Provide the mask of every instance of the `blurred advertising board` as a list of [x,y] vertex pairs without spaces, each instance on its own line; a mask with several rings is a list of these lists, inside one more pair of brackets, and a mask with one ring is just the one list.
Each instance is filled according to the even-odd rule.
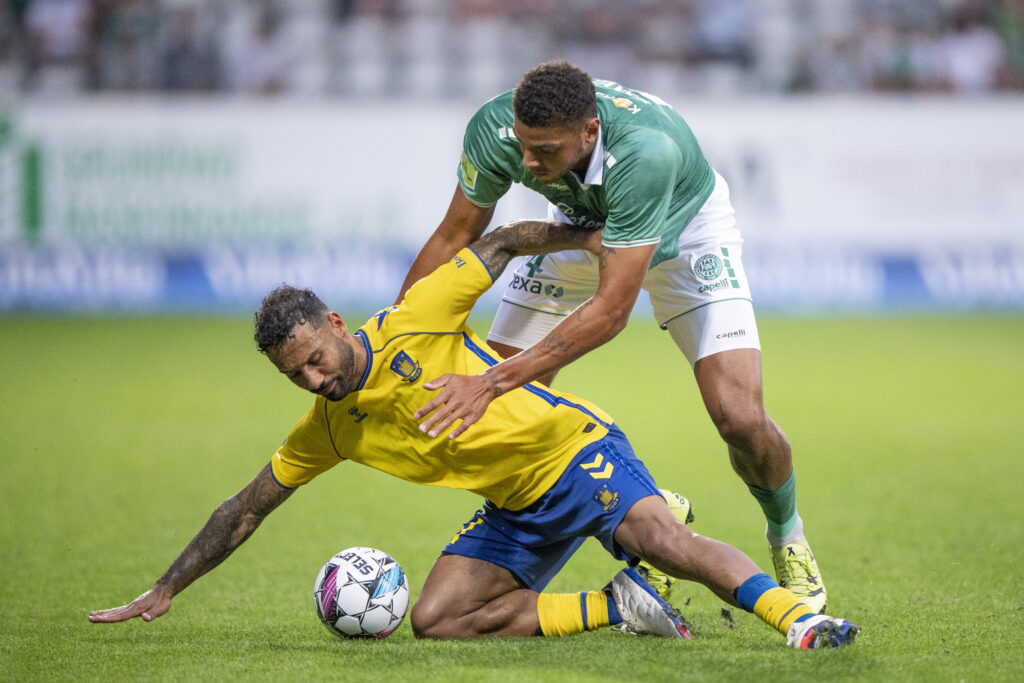
[[[55,103],[25,102],[0,110],[0,310],[251,311],[269,288],[283,281],[315,288],[332,306],[373,309],[391,302],[415,253],[442,217],[455,187],[462,131],[476,104],[424,101],[314,102],[260,102],[244,100],[87,100]],[[987,101],[820,99],[690,102],[677,98],[712,162],[729,181],[745,243],[744,258],[758,301],[767,308],[800,311],[903,308],[1024,309],[1024,137],[1015,134],[1024,118],[1024,101],[1013,99]],[[516,187],[499,205],[496,221],[544,214],[543,200]]]

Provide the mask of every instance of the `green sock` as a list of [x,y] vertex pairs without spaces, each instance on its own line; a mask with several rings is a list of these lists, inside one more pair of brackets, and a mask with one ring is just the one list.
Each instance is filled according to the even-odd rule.
[[751,493],[759,503],[766,517],[769,535],[778,539],[784,539],[793,531],[799,519],[797,512],[795,493],[795,471],[784,484],[774,491],[769,491],[753,486],[747,486]]

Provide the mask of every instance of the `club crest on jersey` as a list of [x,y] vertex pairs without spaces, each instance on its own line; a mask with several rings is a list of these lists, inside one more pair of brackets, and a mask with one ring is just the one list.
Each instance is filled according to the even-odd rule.
[[708,253],[699,257],[693,265],[693,270],[702,280],[709,281],[716,279],[723,272],[723,265],[722,261],[717,255]]
[[615,509],[619,502],[619,495],[617,491],[612,491],[608,484],[602,484],[598,489],[594,496],[594,500],[601,505],[604,512],[609,512]]
[[390,364],[390,370],[402,377],[402,381],[411,383],[416,381],[420,376],[422,372],[420,365],[416,362],[404,351],[399,351]]

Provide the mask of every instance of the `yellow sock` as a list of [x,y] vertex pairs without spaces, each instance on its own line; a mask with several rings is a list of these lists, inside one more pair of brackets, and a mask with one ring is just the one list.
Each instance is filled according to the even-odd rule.
[[759,596],[753,608],[753,612],[765,622],[785,635],[788,631],[791,624],[803,617],[814,615],[813,610],[801,601],[790,591],[781,587],[775,587],[767,590]]
[[542,593],[538,595],[537,611],[543,636],[566,636],[609,625],[610,621],[608,605],[608,595],[602,591],[567,594]]

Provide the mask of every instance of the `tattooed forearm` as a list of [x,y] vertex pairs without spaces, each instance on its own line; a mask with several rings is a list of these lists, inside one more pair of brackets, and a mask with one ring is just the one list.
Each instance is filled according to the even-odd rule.
[[575,345],[574,342],[568,340],[561,334],[556,331],[552,331],[547,336],[537,343],[538,350],[545,354],[549,354],[557,358],[571,358],[572,350]]
[[204,526],[190,542],[157,583],[168,586],[178,593],[198,578],[218,565],[225,559],[254,532],[265,517],[291,494],[292,490],[282,488],[273,481],[267,465],[254,480],[241,491],[227,500],[218,507]]
[[483,373],[490,383],[493,391],[493,398],[497,398],[504,393],[499,384],[499,380],[497,376],[493,371],[493,367]]
[[224,560],[232,552],[231,539],[239,523],[237,499],[232,498],[222,504],[213,514],[201,530],[186,547],[157,583],[168,585],[177,593]]
[[584,318],[584,313],[586,309],[593,305],[593,299],[589,299],[582,304],[574,311],[574,315],[577,321],[582,323]]
[[608,255],[616,253],[614,248],[607,247],[602,244],[598,258],[598,269],[603,271],[606,267],[608,262]]
[[521,220],[506,224],[485,235],[469,246],[481,258],[493,277],[498,278],[513,257],[520,255],[540,254],[570,249],[585,249],[589,240],[594,238],[593,230],[585,230],[569,224],[546,220]]

